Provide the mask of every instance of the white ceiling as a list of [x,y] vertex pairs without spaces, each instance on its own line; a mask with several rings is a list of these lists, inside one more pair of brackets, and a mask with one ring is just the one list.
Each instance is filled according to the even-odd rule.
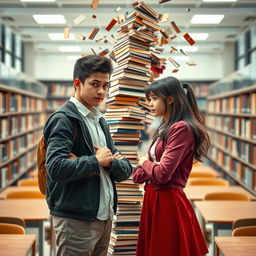
[[[48,33],[62,33],[65,27],[69,26],[74,34],[80,33],[88,36],[95,25],[101,28],[96,38],[105,35],[110,39],[110,35],[115,33],[117,29],[117,25],[108,33],[105,28],[114,16],[118,14],[132,11],[131,3],[135,1],[125,0],[100,0],[98,8],[94,10],[90,8],[91,0],[58,0],[52,3],[27,3],[16,0],[0,0],[0,18],[4,24],[21,34],[25,41],[31,41],[35,43],[35,50],[39,52],[54,52],[59,53],[58,45],[81,45],[84,52],[89,51],[93,42],[94,47],[111,48],[111,44],[105,44],[102,42],[97,43],[86,38],[85,42],[78,39],[71,41],[53,41],[49,39]],[[219,52],[223,51],[225,42],[234,41],[238,35],[251,26],[256,24],[256,20],[252,21],[244,21],[247,17],[251,16],[256,18],[256,0],[238,0],[237,2],[215,3],[207,3],[200,0],[174,0],[161,4],[156,0],[145,0],[144,2],[150,5],[156,11],[161,14],[170,13],[169,21],[174,20],[182,32],[196,33],[205,32],[210,34],[206,41],[197,41],[196,45],[199,45],[199,52]],[[34,14],[63,14],[67,21],[66,25],[40,25],[35,22],[32,16]],[[199,25],[191,24],[190,21],[194,14],[224,14],[225,16],[221,23],[217,25]],[[73,20],[82,13],[86,18],[82,23],[76,26]],[[180,37],[176,41],[176,45],[186,44]],[[161,24],[162,27],[170,26],[170,22]],[[118,13],[114,12],[117,7],[123,8]],[[6,17],[11,17],[15,21],[6,21]],[[92,14],[97,15],[97,19],[91,18]],[[190,13],[185,9],[190,8]],[[171,45],[175,46],[175,42]]]

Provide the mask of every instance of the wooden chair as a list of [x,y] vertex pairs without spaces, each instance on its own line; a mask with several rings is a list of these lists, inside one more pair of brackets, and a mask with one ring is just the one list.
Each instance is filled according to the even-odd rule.
[[16,191],[10,192],[6,195],[6,199],[43,199],[45,198],[45,194],[44,196],[40,191],[30,191],[24,190],[22,191]]
[[[213,192],[205,195],[203,200],[228,200],[245,201],[250,201],[250,197],[246,194],[245,193],[231,192]],[[204,235],[206,238],[207,242],[209,242],[210,244],[211,238],[210,240],[209,236],[212,231],[210,229],[206,229],[204,226],[203,231]]]
[[204,172],[206,173],[202,172],[192,171],[189,176],[189,178],[216,178],[216,175],[214,173]]
[[232,236],[256,236],[256,226],[248,226],[246,227],[241,227],[237,228],[232,231]]
[[250,197],[246,194],[245,193],[229,192],[212,192],[214,193],[209,193],[204,196],[204,200],[229,200],[246,201],[250,201]]
[[240,227],[249,226],[256,226],[256,218],[250,218],[246,219],[238,219],[233,222],[232,226],[232,230],[233,230]]
[[0,223],[0,234],[25,234],[25,230],[22,226],[14,224],[6,223]]
[[38,179],[36,178],[25,178],[27,179],[22,179],[18,181],[18,186],[38,186]]
[[38,170],[34,170],[34,171],[29,172],[29,176],[32,178],[37,178],[38,174]]
[[223,179],[204,178],[194,178],[190,180],[188,180],[188,185],[192,186],[196,186],[201,185],[201,186],[205,185],[220,186],[229,186],[229,185],[228,181],[227,181]]
[[193,163],[193,167],[196,167],[203,166],[202,162],[198,162],[200,161]]
[[15,217],[0,217],[0,223],[6,223],[19,225],[23,227],[24,229],[25,227],[25,221],[23,219]]

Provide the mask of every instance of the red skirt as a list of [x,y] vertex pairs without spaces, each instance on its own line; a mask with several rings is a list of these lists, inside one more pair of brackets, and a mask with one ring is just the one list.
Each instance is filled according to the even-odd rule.
[[192,206],[183,191],[176,189],[172,189],[154,190],[154,184],[146,184],[140,226],[136,256],[200,256],[205,255],[208,251],[207,247],[198,222]]

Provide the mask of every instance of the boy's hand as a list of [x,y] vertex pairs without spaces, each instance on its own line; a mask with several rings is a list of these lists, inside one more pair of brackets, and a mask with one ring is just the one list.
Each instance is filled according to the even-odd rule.
[[124,157],[118,152],[116,152],[113,156],[115,159],[120,160],[124,159]]
[[113,161],[114,157],[109,149],[110,148],[105,147],[101,147],[94,145],[95,151],[96,149],[96,153],[95,155],[98,161],[100,166],[107,167],[109,167],[110,166],[112,161]]
[[69,154],[69,159],[74,160],[76,160],[78,157],[72,153]]

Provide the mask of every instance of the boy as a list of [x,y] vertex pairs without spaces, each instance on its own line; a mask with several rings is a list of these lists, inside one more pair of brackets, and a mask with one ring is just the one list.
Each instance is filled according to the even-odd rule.
[[115,181],[119,182],[128,179],[132,171],[130,163],[115,148],[107,125],[100,112],[96,107],[102,102],[108,92],[110,76],[112,72],[112,65],[109,58],[92,55],[78,59],[74,68],[74,79],[75,95],[60,108],[46,123],[44,133],[47,145],[46,163],[47,173],[47,200],[50,212],[53,217],[57,247],[57,256],[102,256],[107,254],[112,222],[112,218],[117,206],[117,197]]

